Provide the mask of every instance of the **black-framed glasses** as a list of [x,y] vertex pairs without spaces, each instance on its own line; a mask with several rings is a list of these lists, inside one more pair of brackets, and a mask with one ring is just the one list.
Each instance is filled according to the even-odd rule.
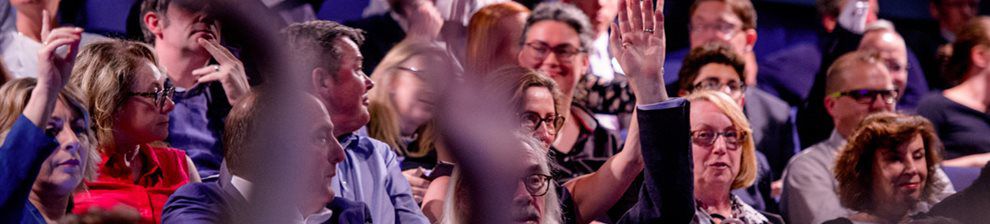
[[554,53],[556,55],[557,59],[563,62],[566,62],[573,58],[576,55],[580,53],[585,52],[585,49],[578,47],[573,46],[569,44],[563,44],[555,46],[550,46],[545,43],[539,42],[531,42],[526,44],[524,45],[534,50],[536,54],[536,58],[541,59],[545,59],[550,53]]
[[546,117],[542,117],[538,114],[533,112],[524,112],[519,114],[523,127],[529,130],[536,131],[543,124],[547,124],[547,129],[554,133],[557,129],[563,126],[565,119],[563,116],[558,115],[554,115]]
[[731,147],[735,147],[739,145],[741,141],[745,136],[746,133],[732,130],[723,132],[718,132],[711,130],[696,130],[691,132],[692,141],[696,144],[707,147],[714,145],[715,141],[721,136],[727,145]]
[[691,91],[700,90],[704,90],[723,91],[725,87],[729,88],[731,96],[737,96],[745,91],[747,87],[743,82],[732,81],[727,83],[723,83],[716,79],[705,79],[700,82],[693,85]]
[[543,196],[547,194],[550,184],[550,180],[552,180],[552,176],[544,174],[532,174],[525,177],[520,178],[526,189],[530,194],[531,196],[536,197]]
[[133,96],[138,96],[145,97],[149,98],[153,100],[155,105],[161,110],[165,108],[167,101],[173,99],[175,88],[172,84],[170,80],[165,80],[163,87],[154,87],[153,91],[149,92],[129,92],[126,94],[130,97]]
[[873,104],[878,97],[882,98],[882,102],[889,104],[894,104],[898,97],[898,91],[891,89],[878,90],[866,89],[858,89],[856,90],[842,91],[833,93],[829,95],[829,97],[836,98],[846,96],[850,97],[859,103],[864,104]]

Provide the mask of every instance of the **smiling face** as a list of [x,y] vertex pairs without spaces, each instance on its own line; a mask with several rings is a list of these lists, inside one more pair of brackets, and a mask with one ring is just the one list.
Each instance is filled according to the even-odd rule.
[[[126,98],[119,108],[114,112],[115,120],[113,129],[114,137],[119,142],[125,142],[131,144],[141,144],[164,140],[168,135],[168,126],[169,118],[168,114],[174,109],[174,103],[170,98],[165,100],[163,107],[158,105],[153,97],[135,95]],[[146,93],[158,91],[164,89],[165,76],[159,72],[157,68],[150,62],[145,61],[146,66],[142,66],[133,74],[133,84],[128,92],[135,93]]]
[[525,36],[524,45],[519,54],[518,61],[520,66],[545,72],[559,85],[564,99],[568,99],[572,98],[574,89],[582,74],[585,74],[588,67],[588,55],[582,52],[578,52],[568,58],[562,58],[552,50],[544,49],[549,52],[541,53],[532,46],[551,49],[556,48],[566,48],[575,51],[582,48],[578,32],[563,22],[548,20],[533,23]]
[[878,210],[906,211],[916,205],[921,199],[928,176],[925,144],[921,134],[916,134],[911,140],[899,146],[895,149],[877,149],[874,153],[874,165],[873,194],[873,201],[878,202]]
[[80,185],[84,175],[84,169],[87,165],[88,161],[85,156],[88,155],[90,142],[88,142],[86,135],[87,124],[85,118],[77,112],[72,110],[60,99],[56,104],[49,123],[45,126],[46,132],[56,133],[56,139],[59,145],[56,149],[43,163],[35,182],[36,186],[41,186],[41,189],[48,190],[54,189],[54,192],[47,192],[59,195],[68,195]]
[[[694,181],[696,187],[704,185],[711,186],[725,186],[727,190],[732,185],[733,181],[740,172],[740,164],[742,153],[742,148],[741,144],[731,144],[727,142],[725,136],[717,136],[714,144],[709,145],[701,144],[698,141],[692,140],[692,146]],[[719,133],[737,131],[737,127],[735,127],[728,116],[719,108],[714,104],[705,100],[691,101],[690,116],[690,124],[692,132],[703,131],[709,131]]]

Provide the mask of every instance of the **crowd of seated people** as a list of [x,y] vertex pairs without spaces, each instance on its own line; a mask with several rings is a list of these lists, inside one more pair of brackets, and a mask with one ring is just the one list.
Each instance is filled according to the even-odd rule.
[[788,46],[767,59],[757,58],[757,4],[749,0],[695,0],[687,10],[687,49],[668,49],[668,25],[664,0],[566,0],[562,1],[394,0],[371,3],[387,9],[350,22],[291,16],[288,10],[318,3],[211,0],[134,0],[132,21],[141,39],[103,37],[60,18],[67,15],[62,1],[13,1],[0,7],[17,21],[0,31],[0,177],[0,223],[792,223],[981,223],[990,217],[990,141],[990,17],[975,16],[977,0],[931,0],[929,9],[939,26],[936,33],[903,33],[879,13],[879,3],[872,0],[817,0],[823,29],[820,46]]

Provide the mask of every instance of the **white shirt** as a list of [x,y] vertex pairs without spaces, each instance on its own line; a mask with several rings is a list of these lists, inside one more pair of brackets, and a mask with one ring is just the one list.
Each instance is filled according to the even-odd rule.
[[590,72],[595,75],[602,78],[604,80],[609,80],[614,79],[616,73],[623,74],[623,73],[618,63],[610,54],[608,47],[609,42],[608,33],[606,32],[598,36],[592,44],[592,46],[588,53],[589,56]]
[[[31,77],[37,77],[38,69],[38,51],[42,48],[42,44],[14,30],[3,34],[2,42],[0,42],[0,55],[2,55],[4,64],[14,78]],[[91,43],[110,39],[96,34],[87,33],[83,33],[81,38],[80,51],[85,46]],[[56,51],[62,53],[66,52],[67,48],[61,47]]]

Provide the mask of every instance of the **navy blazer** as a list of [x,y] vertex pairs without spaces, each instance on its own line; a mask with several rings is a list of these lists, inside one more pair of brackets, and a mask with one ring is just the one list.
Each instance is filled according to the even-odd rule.
[[[247,201],[230,183],[230,175],[222,166],[220,181],[205,183],[190,183],[181,187],[174,193],[170,197],[163,209],[162,223],[224,223],[232,220],[226,215],[237,214],[243,214],[244,210],[242,206],[246,205]],[[330,224],[337,223],[372,223],[370,210],[364,203],[352,201],[339,197],[335,197],[327,206],[333,213],[331,219],[324,223]]]
[[9,131],[3,144],[0,148],[0,223],[46,223],[39,211],[28,201],[28,197],[42,165],[49,155],[57,148],[58,144],[54,138],[45,133],[44,129],[36,126],[22,114],[15,122]]

